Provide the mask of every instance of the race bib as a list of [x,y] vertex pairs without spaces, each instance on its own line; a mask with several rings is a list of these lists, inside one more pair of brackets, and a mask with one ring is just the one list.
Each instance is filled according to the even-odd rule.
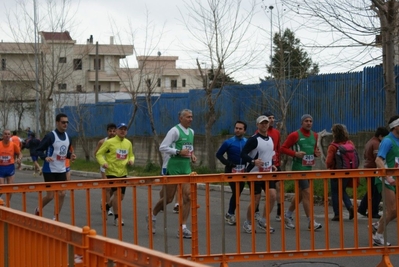
[[184,144],[182,147],[182,149],[187,149],[189,152],[189,154],[182,157],[184,157],[191,158],[193,151],[193,145],[189,144]]
[[66,155],[61,155],[57,154],[56,156],[56,160],[59,161],[65,161],[66,159]]
[[232,173],[244,173],[245,171],[245,165],[236,165],[236,167],[232,168]]
[[259,172],[271,172],[272,170],[272,162],[270,161],[268,162],[264,162],[262,166],[260,167],[259,168]]
[[314,166],[315,164],[315,159],[314,155],[304,155],[304,157],[302,159],[302,166]]
[[128,151],[125,149],[117,149],[116,152],[116,159],[119,160],[123,160],[127,159]]
[[0,156],[0,164],[5,164],[10,163],[11,157],[9,156]]

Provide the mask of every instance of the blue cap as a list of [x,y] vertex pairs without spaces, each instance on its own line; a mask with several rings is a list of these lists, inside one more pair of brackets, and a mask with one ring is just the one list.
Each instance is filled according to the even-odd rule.
[[119,129],[123,127],[126,127],[127,129],[127,125],[124,123],[120,123],[119,125],[118,123],[117,129]]

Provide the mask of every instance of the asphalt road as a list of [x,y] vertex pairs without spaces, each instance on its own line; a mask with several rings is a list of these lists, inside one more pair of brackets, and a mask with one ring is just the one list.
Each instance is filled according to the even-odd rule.
[[[199,189],[198,193],[199,205],[198,214],[199,232],[199,250],[201,254],[212,253],[221,253],[223,249],[223,236],[225,236],[225,252],[235,252],[237,247],[236,241],[237,239],[236,226],[231,226],[224,224],[220,190],[212,190],[209,195],[210,215],[207,221],[205,209],[200,207],[206,207],[205,196],[206,191]],[[121,236],[123,241],[134,243],[135,239],[140,246],[149,247],[149,235],[144,217],[148,212],[148,188],[144,187],[137,187],[136,193],[129,187],[122,203],[122,212],[125,224],[122,228]],[[229,267],[247,266],[245,267],[278,266],[290,267],[297,266],[331,266],[354,267],[377,266],[381,260],[381,256],[367,256],[353,257],[339,258],[324,258],[287,261],[276,260],[230,263]],[[174,255],[182,253],[189,254],[191,250],[191,240],[183,240],[183,246],[181,251],[179,241],[176,237],[178,226],[178,215],[172,212],[173,205],[168,205],[166,213],[158,213],[157,224],[157,232],[153,237],[153,249]],[[74,194],[76,225],[80,227],[90,224],[91,228],[96,230],[98,234],[103,234],[103,216],[100,208],[101,200],[101,190],[94,189],[90,191],[90,207],[86,206],[86,190],[76,190]],[[296,243],[295,230],[285,230],[286,238],[284,242],[281,237],[281,223],[274,221],[274,209],[271,224],[277,231],[271,235],[271,250],[281,250],[282,241],[288,249],[296,249]],[[310,231],[307,230],[307,222],[302,207],[300,207],[300,242],[301,249],[310,249],[311,239]],[[354,245],[354,233],[353,221],[348,220],[348,214],[344,210],[344,242],[346,248]],[[16,173],[15,183],[28,183],[43,182],[42,177],[33,177],[31,170],[23,170]],[[359,246],[368,246],[368,234],[367,219],[359,215],[358,225],[359,229]],[[330,248],[336,248],[340,247],[339,226],[338,222],[330,222]],[[59,218],[60,222],[71,223],[70,193],[67,193],[64,206]],[[240,248],[242,252],[251,252],[251,236],[240,229],[241,237]],[[113,225],[113,217],[108,217],[105,230],[108,237],[118,238],[118,227]],[[28,212],[33,212],[38,202],[38,193],[29,193],[26,195]],[[256,231],[256,251],[265,251],[266,245],[264,232]],[[241,227],[244,221],[244,215],[250,199],[248,194],[242,194],[240,203]],[[316,248],[323,248],[325,244],[325,228],[315,232]],[[314,212],[316,220],[324,224],[324,207],[315,205]],[[22,195],[14,194],[11,201],[11,207],[21,210]],[[388,230],[392,235],[388,239],[392,244],[397,244],[396,224],[388,225]],[[98,174],[90,174],[86,177],[72,173],[72,180],[86,180],[98,178]],[[43,209],[43,217],[53,218],[53,202]],[[205,229],[207,222],[210,227],[211,239],[211,247],[207,248],[205,236]],[[152,201],[154,205],[158,199],[159,187],[152,187]],[[392,266],[399,266],[399,256],[391,256]],[[224,192],[224,205],[227,209],[230,192]],[[166,218],[166,238],[165,240],[163,220],[164,214]],[[134,200],[137,205],[137,217],[132,204]],[[329,218],[333,217],[331,206],[329,212]],[[136,232],[134,225],[135,219],[137,219],[137,225]],[[187,224],[191,229],[191,219]],[[211,266],[219,266],[218,263]]]

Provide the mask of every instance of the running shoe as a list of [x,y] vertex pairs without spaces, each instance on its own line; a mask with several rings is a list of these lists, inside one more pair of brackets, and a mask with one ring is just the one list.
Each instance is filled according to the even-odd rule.
[[[316,221],[313,222],[314,228],[314,230],[317,230],[322,228],[322,225],[321,224],[316,222]],[[308,230],[311,230],[311,226],[310,221],[308,225]]]
[[[374,233],[376,234],[373,234],[373,245],[378,246],[385,246],[384,239],[383,235],[378,233]],[[386,241],[386,246],[391,246],[391,243],[387,242]]]
[[[183,228],[182,231],[182,237],[187,239],[191,239],[192,238],[192,234],[190,230],[187,228]],[[177,234],[178,239],[180,236],[180,232],[178,229]]]
[[379,226],[379,222],[374,222],[376,223],[372,223],[372,233],[375,234],[376,234],[377,231]]
[[236,220],[235,215],[232,215],[228,213],[226,213],[225,216],[225,222],[226,220],[227,224],[232,225],[236,225]]
[[295,229],[295,226],[293,222],[293,218],[291,217],[290,217],[285,216],[284,220],[285,224],[285,228],[288,229]]
[[243,228],[246,233],[251,234],[252,232],[252,225],[247,222],[249,221],[244,221]]
[[267,227],[266,220],[263,218],[257,222],[257,227],[264,231],[265,232],[266,232],[268,228],[268,230],[270,233],[274,233],[275,231],[276,230],[272,227],[271,226]]
[[262,215],[261,217],[260,212],[255,212],[255,220],[258,221],[262,219]]
[[173,209],[173,213],[174,213],[178,214],[179,212],[179,205],[175,205]]
[[[154,216],[152,216],[152,233],[155,234],[156,232],[156,217]],[[149,216],[147,214],[146,219],[147,225],[147,229],[149,229],[149,223],[148,225],[149,220]]]
[[[117,226],[119,225],[119,218],[115,218],[117,219],[114,219],[114,225]],[[121,219],[121,225],[124,226],[124,221],[125,220]]]

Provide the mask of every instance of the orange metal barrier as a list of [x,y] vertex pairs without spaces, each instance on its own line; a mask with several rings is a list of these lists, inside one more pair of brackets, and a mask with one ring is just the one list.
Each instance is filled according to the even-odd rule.
[[[352,178],[354,183],[360,178],[387,175],[399,176],[399,170],[391,169],[386,170],[376,169],[359,169],[357,170],[336,170],[300,172],[249,173],[146,177],[113,179],[111,185],[108,180],[85,180],[46,184],[42,183],[30,184],[17,184],[0,186],[0,193],[6,194],[6,205],[24,211],[33,208],[30,200],[40,203],[42,192],[66,190],[70,200],[70,205],[65,207],[56,217],[73,225],[86,225],[107,237],[116,237],[120,240],[157,250],[202,263],[218,263],[222,266],[227,266],[231,262],[243,262],[273,260],[285,260],[315,258],[330,258],[354,256],[382,256],[382,260],[378,266],[392,266],[388,255],[399,254],[399,221],[392,221],[397,235],[389,235],[395,245],[388,247],[373,247],[371,229],[372,218],[370,216],[367,222],[359,220],[357,213],[350,224],[342,219],[338,222],[331,222],[328,216],[330,211],[328,196],[328,179],[339,179],[340,186],[343,178]],[[295,195],[296,209],[294,213],[295,223],[295,230],[285,229],[283,213],[281,222],[275,227],[277,231],[273,234],[266,232],[263,237],[254,231],[249,235],[242,231],[241,219],[245,217],[247,204],[241,199],[237,199],[237,224],[235,228],[225,227],[224,217],[225,211],[225,194],[223,186],[219,196],[212,189],[211,184],[244,181],[250,183],[261,180],[295,181],[295,192],[299,192],[299,181],[305,179],[310,180],[310,191],[313,192],[316,183],[323,187],[324,195],[320,198],[323,206],[316,215],[313,208],[310,209],[310,220],[322,218],[323,228],[315,232],[311,223],[311,231],[306,231],[308,221],[304,217],[298,194]],[[191,241],[170,238],[170,229],[177,225],[181,226],[181,214],[177,219],[169,218],[167,210],[163,214],[163,220],[160,212],[157,221],[158,231],[156,235],[151,234],[151,220],[148,229],[144,217],[152,213],[153,199],[158,200],[159,187],[166,184],[178,184],[179,191],[182,183],[189,183],[191,187],[191,223],[192,237]],[[94,219],[99,212],[98,205],[98,196],[102,197],[102,205],[104,209],[105,188],[116,187],[119,193],[122,186],[128,187],[125,198],[117,213],[131,223],[110,228],[105,211],[101,212],[101,223]],[[280,183],[282,211],[286,208],[284,204],[284,183]],[[205,184],[205,191],[198,192],[197,183]],[[310,195],[310,207],[315,205],[314,195]],[[254,196],[252,191],[248,203],[254,204]],[[221,204],[214,204],[215,197],[221,200]],[[216,224],[222,226],[222,230],[214,230]],[[267,225],[271,225],[271,218],[267,215]],[[104,254],[93,252],[93,258]],[[269,195],[266,194],[265,203],[269,202]],[[357,204],[355,200],[353,205],[357,211]],[[356,200],[357,196],[356,189],[353,194]],[[342,199],[342,189],[338,197]],[[55,207],[59,204],[55,197]],[[340,212],[344,208],[340,202]],[[266,215],[270,210],[266,205]],[[349,227],[351,232],[344,233]],[[339,241],[334,241],[335,237],[339,237]],[[10,193],[14,194],[11,202]],[[368,189],[372,185],[368,181]],[[250,214],[254,218],[254,210]],[[255,219],[251,223],[255,227]],[[169,221],[179,221],[173,224]],[[115,248],[120,243],[115,242]],[[121,255],[115,255],[115,260]],[[108,249],[112,249],[112,242]],[[399,206],[399,197],[396,204]],[[398,182],[395,188],[399,188]]]
[[190,261],[124,242],[103,237],[96,235],[95,230],[91,230],[87,227],[80,228],[29,214],[24,212],[14,210],[6,207],[0,206],[0,267],[47,266],[51,267],[58,266],[71,266],[98,267],[102,266],[127,267],[161,266],[170,267],[205,267],[206,265],[194,263]]

